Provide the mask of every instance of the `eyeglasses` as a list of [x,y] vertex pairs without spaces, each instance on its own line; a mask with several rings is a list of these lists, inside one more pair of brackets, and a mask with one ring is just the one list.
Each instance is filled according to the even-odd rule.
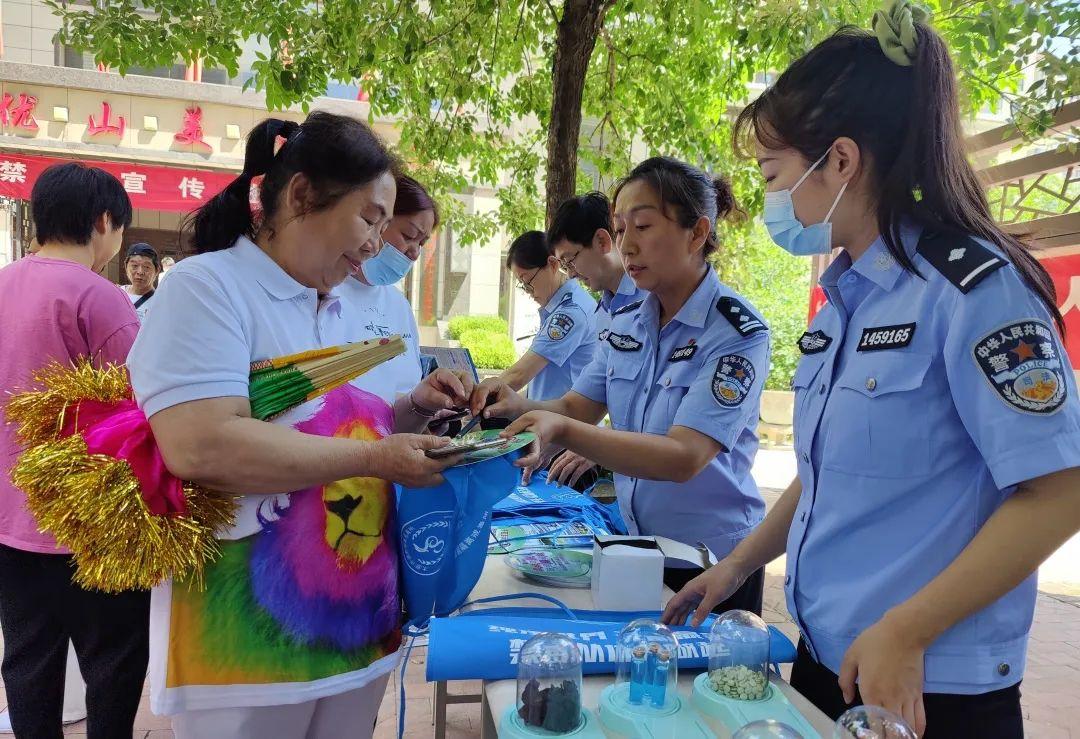
[[559,259],[560,270],[564,275],[570,276],[571,272],[574,268],[574,263],[585,248],[581,248],[568,260]]
[[531,295],[535,292],[532,284],[542,268],[537,267],[535,270],[533,275],[527,281],[523,281],[515,276],[515,281],[520,289]]

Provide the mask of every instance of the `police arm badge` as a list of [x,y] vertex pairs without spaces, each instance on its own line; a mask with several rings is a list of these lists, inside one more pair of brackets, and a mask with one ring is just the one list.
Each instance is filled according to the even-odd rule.
[[992,389],[1009,405],[1022,412],[1038,414],[1052,414],[1063,405],[1067,395],[1067,381],[1061,359],[1061,350],[1053,330],[1041,320],[1024,320],[1011,323],[993,331],[982,338],[973,346],[973,357]]
[[546,331],[548,338],[554,341],[559,341],[566,337],[575,325],[574,320],[567,314],[560,312],[554,314],[549,321]]
[[723,407],[738,407],[747,396],[753,385],[756,375],[755,368],[749,359],[740,355],[723,355],[719,360],[712,381],[711,388],[714,399]]

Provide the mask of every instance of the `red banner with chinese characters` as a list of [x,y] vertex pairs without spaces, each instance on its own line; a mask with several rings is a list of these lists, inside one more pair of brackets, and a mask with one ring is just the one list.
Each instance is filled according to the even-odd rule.
[[121,181],[135,208],[180,212],[186,213],[195,210],[227,186],[237,175],[233,173],[183,169],[131,163],[65,159],[0,152],[0,196],[29,200],[34,183],[44,170],[53,165],[76,161],[105,170]]
[[1052,251],[1044,257],[1039,252],[1040,261],[1050,274],[1056,290],[1058,306],[1064,318],[1066,331],[1064,339],[1065,348],[1075,369],[1080,369],[1080,253],[1054,257]]

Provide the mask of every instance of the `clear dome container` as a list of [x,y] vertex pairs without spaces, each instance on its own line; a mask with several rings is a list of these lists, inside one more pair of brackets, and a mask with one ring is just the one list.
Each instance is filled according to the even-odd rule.
[[666,626],[650,619],[638,619],[627,625],[620,633],[618,645],[618,670],[616,680],[616,690],[619,697],[634,707],[665,709],[673,707],[677,699],[678,661],[678,642],[671,630]]
[[739,729],[732,735],[732,739],[804,739],[803,735],[788,725],[779,721],[771,719],[753,721]]
[[767,625],[760,617],[748,611],[734,609],[717,618],[710,632],[709,661],[709,686],[720,695],[737,700],[757,700],[767,697],[769,689],[769,678],[768,671],[770,639]]
[[842,714],[834,725],[833,739],[904,739],[916,739],[916,735],[912,728],[901,718],[883,708],[870,705],[866,705],[853,708]]
[[575,643],[565,635],[548,632],[531,637],[520,649],[518,660],[517,697],[517,714],[526,726],[558,734],[570,733],[579,727],[583,716],[581,702],[582,673],[580,652]]

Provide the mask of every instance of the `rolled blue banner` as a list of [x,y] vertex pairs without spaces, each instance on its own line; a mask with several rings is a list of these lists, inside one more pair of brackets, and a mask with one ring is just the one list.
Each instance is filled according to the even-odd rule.
[[[659,619],[660,613],[613,614],[609,612],[577,612],[583,620],[570,620],[557,609],[501,608],[478,610],[448,618],[433,618],[430,623],[426,675],[428,681],[481,679],[488,680],[509,679],[517,677],[517,655],[526,641],[536,634],[552,631],[565,634],[575,641],[581,653],[583,674],[609,674],[617,671],[619,657],[617,647],[619,634],[629,621],[642,617]],[[711,616],[700,628],[672,627],[679,644],[678,669],[704,670],[709,666],[709,631],[713,622]],[[770,662],[793,662],[796,648],[781,632],[770,626]],[[618,620],[590,620],[593,614]]]

